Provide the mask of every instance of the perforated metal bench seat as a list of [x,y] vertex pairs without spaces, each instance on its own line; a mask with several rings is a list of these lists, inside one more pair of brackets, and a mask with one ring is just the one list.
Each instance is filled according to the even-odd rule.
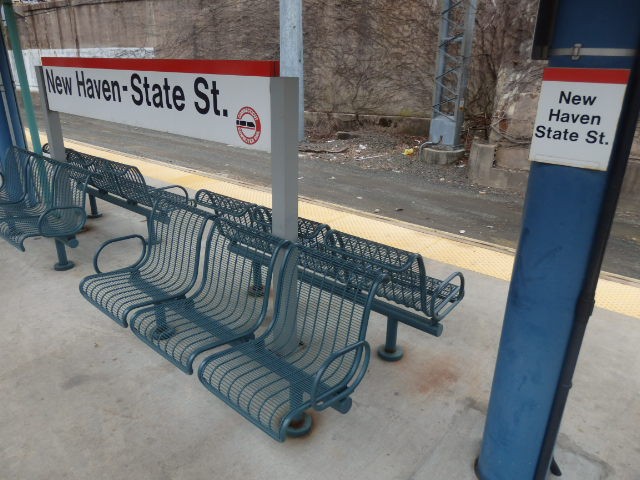
[[[205,249],[204,272],[199,288],[187,298],[167,302],[137,311],[130,320],[131,330],[143,341],[187,374],[193,373],[193,362],[198,354],[225,344],[251,337],[265,319],[268,296],[255,295],[251,282],[255,275],[253,270],[256,266],[252,259],[256,254],[263,257],[267,265],[258,264],[257,268],[263,269],[259,276],[266,277],[265,288],[269,289],[272,270],[277,253],[286,242],[280,239],[226,220],[218,218],[208,237]],[[255,254],[236,253],[238,246]]]
[[[205,387],[242,415],[275,439],[283,442],[287,434],[298,435],[307,433],[311,427],[311,417],[304,411],[310,408],[320,411],[330,406],[345,414],[351,406],[351,395],[365,374],[369,359],[369,346],[364,340],[373,295],[384,277],[371,271],[362,271],[354,263],[329,257],[303,246],[297,246],[288,250],[285,262],[280,273],[274,321],[266,332],[257,339],[233,346],[204,360],[198,371],[199,378]],[[325,273],[340,270],[356,288],[352,288]]]
[[[80,283],[80,292],[90,302],[117,323],[124,327],[128,325],[128,315],[133,309],[184,296],[195,284],[199,264],[201,243],[203,232],[210,218],[208,214],[185,204],[159,200],[154,207],[148,222],[148,245],[141,236],[133,235],[110,240],[104,243],[97,252],[94,258],[94,267],[98,273],[87,277]],[[135,237],[143,241],[143,251],[139,260],[132,266],[105,273],[100,272],[97,259],[105,247],[113,243]]]

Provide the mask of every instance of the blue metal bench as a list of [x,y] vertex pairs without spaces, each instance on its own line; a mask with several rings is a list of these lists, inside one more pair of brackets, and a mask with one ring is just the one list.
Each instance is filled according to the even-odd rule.
[[387,328],[386,343],[378,348],[378,355],[386,361],[398,361],[403,355],[402,348],[397,345],[397,337],[398,321],[435,336],[440,336],[442,332],[441,320],[456,307],[463,298],[465,291],[465,284],[463,274],[456,271],[442,281],[427,275],[422,255],[406,251],[334,230],[330,230],[324,237],[324,244],[320,248],[338,257],[345,251],[389,275],[390,281],[379,289],[371,309],[387,317]]
[[[96,197],[134,212],[148,217],[152,210],[155,199],[161,197],[176,202],[189,202],[189,197],[185,188],[178,185],[171,185],[163,187],[151,187],[147,185],[144,177],[137,167],[106,159],[67,148],[65,152],[67,162],[92,173],[91,181],[87,191],[89,195],[90,207],[89,219],[101,216],[97,208]],[[49,147],[46,143],[42,150],[49,152]],[[180,193],[171,192],[170,189],[179,189]]]
[[67,259],[65,246],[75,247],[78,243],[75,236],[84,226],[86,219],[85,206],[86,190],[90,174],[87,172],[34,153],[13,149],[15,154],[22,158],[28,157],[25,163],[21,198],[0,204],[0,236],[20,250],[24,252],[24,241],[31,237],[40,236],[55,239],[58,261],[53,268],[57,270],[68,270],[75,265]]
[[[94,259],[94,268],[97,273],[83,279],[80,285],[80,292],[91,303],[121,326],[127,327],[129,314],[133,309],[157,303],[183,297],[195,284],[199,266],[201,243],[205,227],[211,217],[206,213],[182,202],[176,203],[161,198],[156,201],[148,221],[148,242],[140,235],[130,235],[109,240],[103,243],[96,253]],[[143,247],[140,258],[133,265],[108,272],[101,272],[99,266],[99,256],[106,247],[114,243],[135,238],[141,241]]]
[[264,319],[267,307],[268,297],[255,295],[248,287],[254,275],[254,258],[259,257],[258,267],[266,270],[260,274],[266,277],[265,287],[269,288],[275,260],[279,251],[287,242],[267,234],[218,217],[208,236],[205,247],[204,268],[201,282],[196,291],[185,298],[166,302],[139,310],[131,317],[130,324],[132,331],[143,341],[187,374],[193,373],[193,363],[197,355],[218,346],[251,338]]
[[[273,438],[284,442],[286,435],[295,436],[306,434],[311,428],[313,418],[305,411],[312,408],[319,411],[331,407],[345,414],[351,407],[351,395],[365,375],[370,356],[369,346],[365,340],[368,318],[375,293],[384,278],[379,272],[362,267],[362,262],[352,260],[346,252],[342,257],[328,256],[317,250],[302,246],[297,246],[288,250],[282,268],[279,272],[274,320],[267,330],[257,338],[231,347],[204,360],[198,371],[199,378],[205,387]],[[290,328],[293,318],[296,324]]]
[[[327,225],[303,218],[298,218],[298,243],[325,251],[329,251],[334,255],[341,255],[346,251],[372,266],[388,274],[392,280],[380,290],[373,304],[373,311],[387,316],[387,332],[385,345],[378,347],[378,354],[383,360],[396,361],[402,358],[403,350],[397,343],[398,322],[439,337],[442,332],[441,320],[455,308],[464,296],[464,278],[461,272],[455,272],[445,279],[441,280],[427,275],[424,260],[421,255],[330,229]],[[195,197],[197,203],[208,207],[220,214],[227,212],[244,212],[244,222],[271,233],[272,215],[271,209],[217,194],[206,190],[200,190]],[[256,278],[254,283],[259,291],[260,279]]]

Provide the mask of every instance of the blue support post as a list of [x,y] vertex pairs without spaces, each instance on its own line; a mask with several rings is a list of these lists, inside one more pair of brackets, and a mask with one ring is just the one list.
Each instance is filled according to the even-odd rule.
[[0,156],[3,156],[6,151],[10,146],[15,145],[24,148],[26,144],[15,91],[15,84],[11,72],[8,54],[3,36],[0,33]]
[[[630,87],[613,148],[609,171],[602,171],[532,162],[523,216],[523,225],[512,277],[480,455],[475,472],[481,480],[546,479],[552,462],[551,457],[582,339],[591,310],[599,271],[625,166],[637,113],[637,93]],[[631,68],[640,43],[640,4],[635,0],[559,0],[548,3],[552,6],[555,29],[551,28],[549,62],[551,67],[595,68]],[[576,55],[578,44],[586,48],[585,53]],[[637,81],[637,71],[631,81]]]

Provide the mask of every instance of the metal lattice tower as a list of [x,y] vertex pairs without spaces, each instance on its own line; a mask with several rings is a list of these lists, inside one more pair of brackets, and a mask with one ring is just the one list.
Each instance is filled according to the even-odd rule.
[[441,0],[441,19],[436,66],[434,100],[430,130],[430,141],[453,147],[460,145],[460,134],[464,117],[464,97],[467,85],[469,63],[473,39],[474,24],[477,7],[477,0]]

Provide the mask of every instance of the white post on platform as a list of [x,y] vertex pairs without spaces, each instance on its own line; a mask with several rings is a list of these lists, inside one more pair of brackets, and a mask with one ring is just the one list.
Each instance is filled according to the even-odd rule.
[[299,89],[298,96],[299,100],[298,111],[298,141],[304,140],[304,58],[302,12],[302,0],[280,0],[280,75],[284,77],[297,77],[299,80]]
[[51,157],[60,161],[65,161],[66,157],[61,124],[58,111],[49,110],[49,103],[47,97],[46,88],[42,66],[36,66],[35,69],[42,110],[44,114],[45,122],[45,126],[47,134]]
[[[275,236],[295,242],[297,238],[298,200],[298,143],[297,139],[298,113],[298,79],[289,77],[271,78],[271,160],[272,182],[272,230]],[[275,337],[280,344],[274,346],[276,350],[286,353],[293,351],[299,345],[296,333],[297,303],[296,281],[284,281],[282,294],[290,300],[284,305],[286,311],[280,313],[284,315],[284,321],[280,323],[280,328]],[[282,260],[281,258],[276,267],[273,284],[277,286]],[[295,269],[286,275],[295,273]]]

